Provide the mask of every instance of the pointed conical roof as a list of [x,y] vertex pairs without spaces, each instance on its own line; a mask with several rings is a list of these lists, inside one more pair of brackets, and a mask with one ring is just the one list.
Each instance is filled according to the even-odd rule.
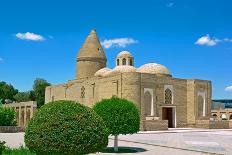
[[77,58],[77,60],[80,60],[84,58],[96,58],[106,60],[106,57],[103,49],[100,43],[96,33],[96,29],[92,30],[85,41],[83,45],[79,51]]

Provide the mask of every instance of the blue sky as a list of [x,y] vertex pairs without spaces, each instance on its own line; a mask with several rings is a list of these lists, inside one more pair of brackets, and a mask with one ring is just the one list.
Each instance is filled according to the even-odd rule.
[[38,77],[44,78],[53,84],[63,83],[71,79],[75,79],[75,61],[77,53],[91,29],[96,28],[99,37],[102,42],[106,40],[111,43],[116,43],[104,48],[108,59],[107,66],[113,68],[115,63],[114,60],[118,52],[122,50],[128,50],[134,55],[136,68],[146,63],[153,62],[165,65],[170,71],[174,77],[185,78],[193,78],[211,80],[213,85],[213,98],[232,98],[232,78],[232,1],[228,0],[151,0],[144,1],[134,0],[119,0],[111,1],[107,0],[89,1],[75,1],[68,0],[62,1],[42,0],[38,1],[24,0],[17,1],[7,0],[0,1],[0,80],[10,83],[21,91],[31,90],[34,79]]

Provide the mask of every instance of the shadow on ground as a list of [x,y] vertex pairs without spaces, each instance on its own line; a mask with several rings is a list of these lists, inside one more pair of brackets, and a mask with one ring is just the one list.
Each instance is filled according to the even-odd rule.
[[119,151],[115,152],[113,147],[108,147],[102,151],[100,152],[103,153],[136,153],[148,151],[146,149],[135,147],[118,147],[118,150]]

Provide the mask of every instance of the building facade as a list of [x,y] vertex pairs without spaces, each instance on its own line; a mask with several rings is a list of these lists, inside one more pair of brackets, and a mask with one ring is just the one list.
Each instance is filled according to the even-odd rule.
[[[232,110],[231,106],[232,100],[216,100],[212,102],[211,111],[211,116],[216,120],[228,120],[232,121]],[[225,102],[222,102],[223,101]]]
[[182,79],[173,77],[167,68],[161,64],[151,63],[145,64],[138,68],[134,68],[134,58],[130,52],[126,51],[120,52],[115,60],[116,67],[112,69],[107,68],[106,65],[107,60],[103,49],[99,41],[95,30],[92,30],[78,54],[76,65],[76,79],[71,80],[64,84],[50,86],[46,87],[45,100],[46,103],[57,100],[74,100],[91,107],[97,102],[103,99],[115,96],[133,101],[135,105],[139,108],[141,116],[141,130],[153,130],[166,129],[169,127],[202,127],[203,124],[206,128],[209,123],[211,102],[211,82],[206,80],[190,79]]

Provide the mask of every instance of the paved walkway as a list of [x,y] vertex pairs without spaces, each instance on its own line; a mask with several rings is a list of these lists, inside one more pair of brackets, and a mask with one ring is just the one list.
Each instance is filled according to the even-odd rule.
[[216,154],[227,154],[232,155],[232,131],[231,129],[227,130],[217,130],[195,129],[191,130],[187,129],[185,130],[181,129],[173,129],[175,130],[165,131],[140,132],[139,134],[127,135],[120,135],[119,139],[122,141],[127,142],[131,142],[148,145],[154,146],[158,146],[170,148],[175,148],[181,150],[188,150],[194,152],[198,152]]
[[[140,149],[146,150],[135,154],[154,155],[152,154],[159,155],[187,155],[185,154],[191,155],[214,154],[228,154],[228,155],[232,154],[232,130],[216,130],[194,129],[172,129],[168,131],[161,131],[141,132],[137,134],[129,135],[119,135],[119,146],[128,147],[132,147]],[[24,143],[24,133],[0,133],[0,140],[4,140],[9,147],[15,148],[26,145]],[[113,147],[113,141],[111,136],[109,142],[109,147]],[[106,155],[106,153],[103,154]]]

